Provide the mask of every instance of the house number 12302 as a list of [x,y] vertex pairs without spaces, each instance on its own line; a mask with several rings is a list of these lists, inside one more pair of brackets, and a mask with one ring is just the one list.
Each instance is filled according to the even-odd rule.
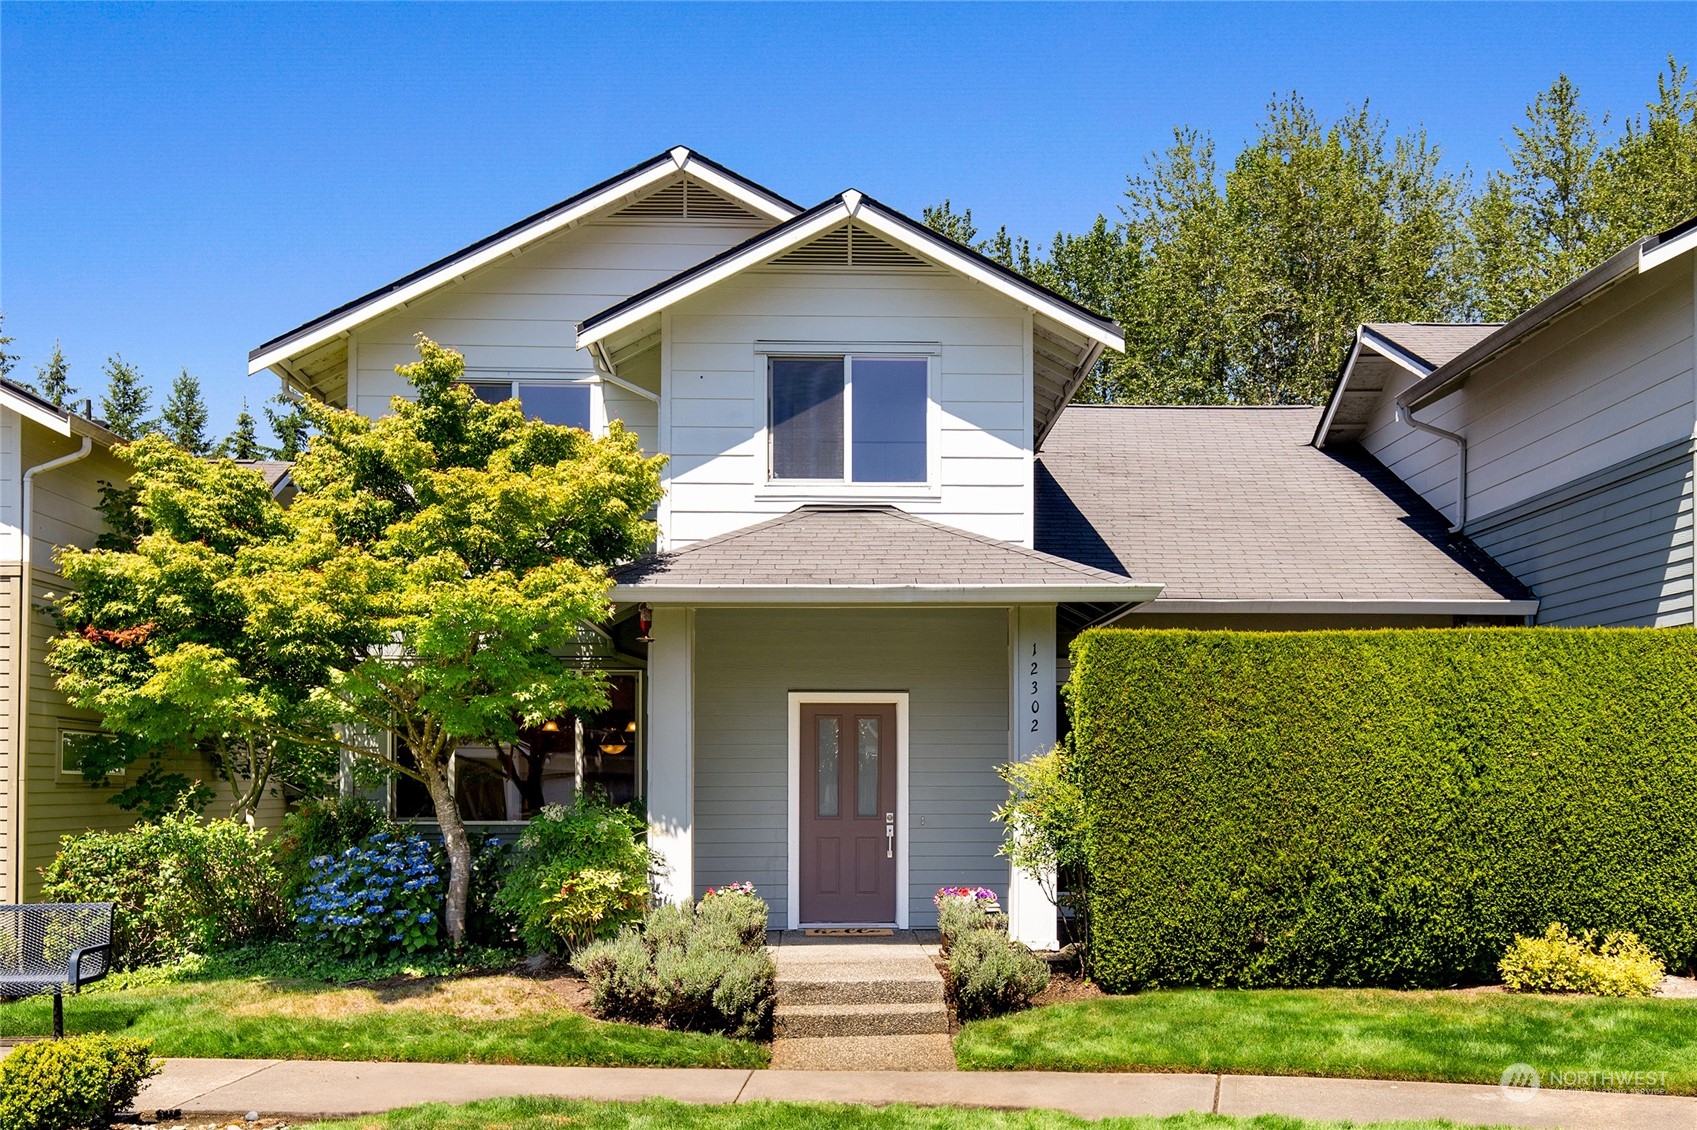
[[[1039,733],[1041,702],[1041,698],[1039,694],[1039,683],[1035,678],[1031,681],[1030,688],[1031,699],[1030,706],[1031,715],[1029,733]],[[1039,662],[1034,658],[1029,662],[1029,674],[1036,677],[1039,673]],[[1032,647],[1032,656],[1037,655],[1038,645],[1034,643]]]

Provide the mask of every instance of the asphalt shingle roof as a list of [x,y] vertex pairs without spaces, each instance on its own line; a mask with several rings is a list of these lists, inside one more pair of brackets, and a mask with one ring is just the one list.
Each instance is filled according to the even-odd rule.
[[1382,322],[1365,324],[1372,332],[1390,341],[1435,369],[1501,328],[1502,323],[1428,323]]
[[1529,600],[1526,589],[1469,542],[1449,536],[1447,520],[1378,462],[1354,446],[1322,451],[1309,445],[1321,408],[1148,408],[1072,406],[1063,414],[1038,458],[1036,484],[1036,548],[1099,568],[1165,585],[1160,600]]
[[627,586],[656,585],[772,586],[793,585],[1126,585],[1127,575],[958,530],[885,506],[804,506],[780,517],[615,569],[615,583]]

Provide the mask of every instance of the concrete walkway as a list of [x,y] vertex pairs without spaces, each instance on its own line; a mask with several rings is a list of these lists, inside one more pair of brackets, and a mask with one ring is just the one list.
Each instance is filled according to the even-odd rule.
[[1025,1072],[917,1072],[543,1067],[310,1061],[172,1059],[137,1100],[139,1111],[179,1111],[184,1119],[258,1111],[263,1116],[300,1120],[366,1114],[426,1102],[458,1103],[504,1096],[535,1095],[606,1100],[666,1098],[695,1103],[724,1104],[772,1100],[1060,1110],[1087,1118],[1208,1111],[1240,1115],[1268,1114],[1361,1122],[1445,1118],[1460,1124],[1595,1130],[1690,1130],[1697,1125],[1697,1098],[1543,1090],[1510,1098],[1498,1086],[1199,1074],[1081,1074]]

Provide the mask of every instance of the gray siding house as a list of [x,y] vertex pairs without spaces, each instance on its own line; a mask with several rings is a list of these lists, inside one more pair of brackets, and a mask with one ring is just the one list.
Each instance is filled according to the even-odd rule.
[[[1326,408],[1160,408],[1068,406],[1104,350],[1123,346],[1120,328],[851,189],[807,209],[683,147],[661,154],[274,338],[251,352],[250,372],[272,371],[293,389],[366,414],[386,413],[417,332],[459,349],[475,396],[518,400],[533,416],[598,432],[622,419],[649,452],[668,454],[657,552],[616,572],[611,619],[582,629],[578,660],[608,672],[613,703],[603,716],[557,719],[530,737],[546,758],[542,794],[560,802],[591,788],[644,801],[672,899],[730,881],[752,880],[773,906],[774,924],[930,925],[937,886],[978,883],[1006,893],[1016,935],[1038,946],[1055,941],[1055,908],[997,855],[998,765],[1048,749],[1065,726],[1058,694],[1071,638],[1091,624],[1259,629],[1549,623],[1690,623],[1694,236],[1687,230],[1640,243],[1509,326],[1365,326]],[[525,801],[484,748],[456,753],[456,800],[465,818],[487,827],[522,822]],[[22,579],[0,589],[9,686],[32,658]],[[14,852],[22,766],[14,757],[0,778],[0,852]],[[4,416],[0,484],[23,473],[14,416]],[[388,790],[397,814],[430,820],[429,807],[400,783]],[[0,733],[18,724],[20,697],[0,712]],[[56,415],[53,453],[77,422]]]
[[1528,586],[1539,602],[1538,624],[1676,626],[1697,623],[1693,591],[1693,480],[1697,457],[1697,222],[1697,218],[1666,232],[1638,241],[1506,325],[1364,325],[1313,439],[1320,451],[1364,450],[1449,518],[1454,528]]

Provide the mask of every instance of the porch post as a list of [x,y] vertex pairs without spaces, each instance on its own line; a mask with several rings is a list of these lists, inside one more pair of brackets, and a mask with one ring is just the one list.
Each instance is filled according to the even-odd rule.
[[693,867],[693,726],[694,609],[674,606],[653,607],[648,672],[647,808],[650,846],[664,858],[659,885],[662,898],[669,903],[683,903],[694,898]]
[[[1016,760],[1025,760],[1049,750],[1056,741],[1056,618],[1054,605],[1024,605],[1011,610],[1013,731],[1011,756]],[[1037,880],[1010,866],[1008,910],[1010,936],[1037,950],[1058,949],[1057,906],[1045,893]],[[1053,875],[1046,879],[1053,887]]]

